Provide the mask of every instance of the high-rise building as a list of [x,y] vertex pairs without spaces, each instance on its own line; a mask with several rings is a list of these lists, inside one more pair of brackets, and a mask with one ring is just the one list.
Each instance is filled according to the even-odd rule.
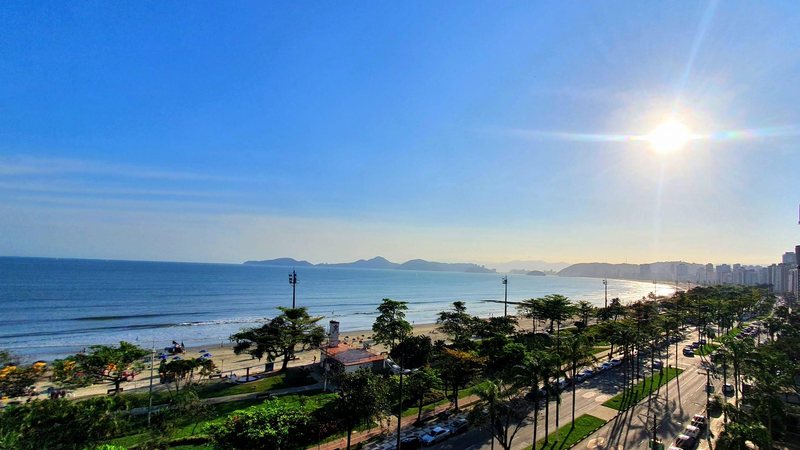
[[793,265],[797,266],[797,256],[795,252],[787,252],[783,254],[782,259],[782,263],[787,264]]
[[720,284],[732,284],[733,280],[732,279],[732,273],[730,265],[726,264],[719,264],[716,271],[717,277],[717,282]]

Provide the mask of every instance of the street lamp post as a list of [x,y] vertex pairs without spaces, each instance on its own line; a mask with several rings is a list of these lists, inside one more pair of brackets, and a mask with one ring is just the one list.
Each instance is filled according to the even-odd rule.
[[296,306],[295,302],[296,298],[296,292],[297,276],[295,270],[293,269],[292,273],[289,274],[289,283],[292,287],[292,308],[294,309]]
[[608,284],[608,280],[607,279],[603,279],[604,288],[605,292],[605,298],[604,307],[606,308],[608,307],[607,288]]
[[508,282],[508,278],[507,276],[503,276],[502,281],[503,286],[504,284],[504,317],[507,317],[507,306],[508,306],[507,302]]

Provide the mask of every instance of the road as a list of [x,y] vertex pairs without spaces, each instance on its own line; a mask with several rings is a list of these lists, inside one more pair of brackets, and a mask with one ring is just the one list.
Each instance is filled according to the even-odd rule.
[[[657,436],[668,446],[690,421],[691,416],[705,411],[706,399],[705,387],[707,375],[700,357],[685,357],[679,353],[678,367],[684,369],[683,373],[651,397],[625,412],[619,413],[601,405],[604,401],[621,391],[623,379],[620,367],[608,371],[580,384],[576,390],[576,417],[585,414],[591,414],[610,421],[575,448],[643,449],[648,447],[648,440],[652,439],[653,413],[657,418]],[[468,449],[492,449],[490,434],[476,428],[430,448],[445,450]],[[522,449],[532,445],[533,424],[531,419],[518,433],[513,442],[513,449]],[[570,389],[563,393],[559,417],[560,427],[571,422],[572,395]],[[537,440],[544,437],[544,414],[541,410]],[[555,403],[551,402],[550,432],[555,430]],[[687,339],[678,345],[678,351],[697,337],[690,332]],[[668,363],[675,365],[674,343],[669,349]],[[716,392],[720,392],[722,381],[712,379],[717,385]]]

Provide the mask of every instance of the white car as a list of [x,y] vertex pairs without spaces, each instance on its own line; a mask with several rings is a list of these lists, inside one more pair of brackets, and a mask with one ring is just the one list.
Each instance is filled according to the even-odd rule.
[[431,431],[423,435],[421,438],[423,445],[428,446],[442,441],[448,438],[451,434],[450,430],[442,427],[436,426]]
[[605,371],[615,366],[610,362],[604,362],[603,364],[599,366],[599,370],[601,371]]
[[615,367],[620,365],[621,363],[622,365],[622,360],[617,358],[612,358],[614,359],[609,360],[609,362],[611,365]]
[[683,434],[694,438],[698,438],[700,434],[701,430],[697,427],[698,426],[688,425],[684,431]]

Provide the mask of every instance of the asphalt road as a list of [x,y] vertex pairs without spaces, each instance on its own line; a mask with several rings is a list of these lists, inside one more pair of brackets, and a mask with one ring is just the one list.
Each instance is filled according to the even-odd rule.
[[[611,419],[606,425],[583,441],[575,448],[640,449],[648,448],[648,443],[652,436],[654,413],[657,421],[657,435],[668,447],[689,423],[692,415],[702,413],[706,405],[706,393],[705,389],[707,376],[702,357],[683,357],[682,348],[696,339],[696,335],[690,331],[687,338],[678,345],[678,366],[685,371],[649,399]],[[598,375],[580,384],[576,389],[575,403],[576,417],[585,414],[611,413],[608,409],[600,406],[604,401],[621,391],[623,379],[620,366]],[[487,449],[492,448],[489,432],[478,429],[473,429],[430,448],[444,450]],[[522,449],[532,444],[533,423],[530,416],[513,441],[513,449]],[[559,417],[560,427],[572,421],[572,400],[571,389],[567,389],[562,395]],[[661,355],[668,364],[675,365],[675,344],[669,346],[669,356]],[[544,411],[540,410],[537,440],[544,437]],[[550,432],[555,431],[555,402],[550,402]],[[721,380],[711,378],[716,387],[716,392],[721,392]],[[649,358],[642,356],[643,366],[649,366]]]

